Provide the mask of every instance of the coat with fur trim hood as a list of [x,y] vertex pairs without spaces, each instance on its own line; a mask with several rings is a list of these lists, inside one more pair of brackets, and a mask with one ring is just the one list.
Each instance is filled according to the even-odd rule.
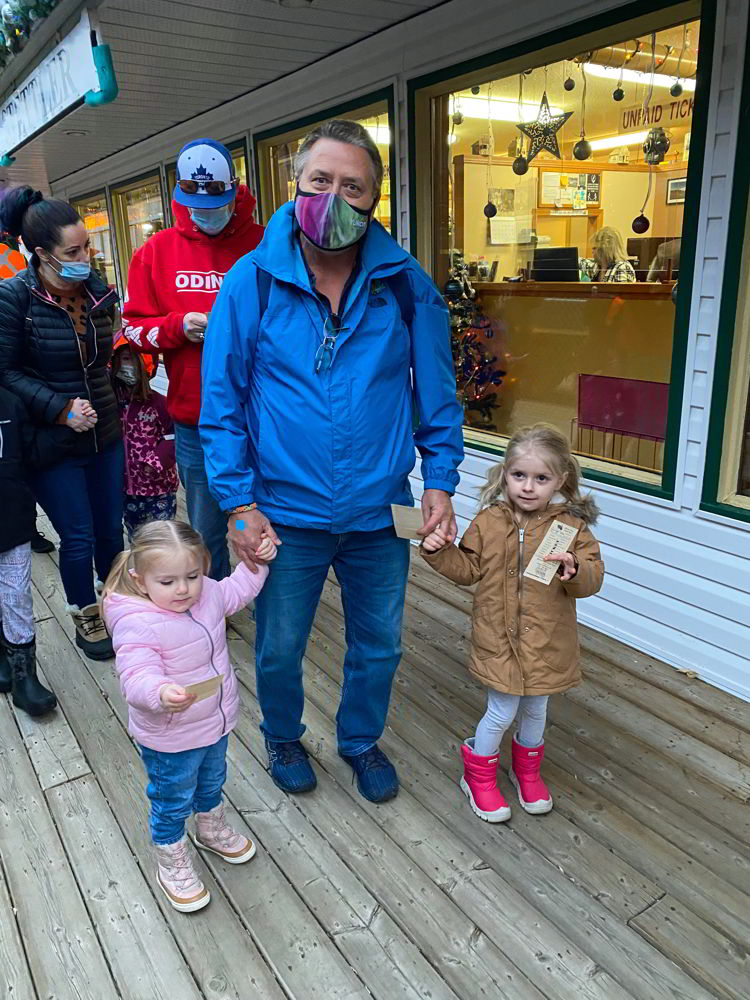
[[[549,695],[570,689],[581,681],[575,600],[598,593],[603,581],[604,567],[597,541],[588,526],[594,520],[593,504],[550,504],[545,510],[531,513],[522,536],[510,506],[505,501],[483,509],[472,522],[458,545],[450,545],[432,554],[420,549],[422,556],[438,572],[462,586],[476,586],[473,603],[469,670],[478,681],[500,692],[516,695]],[[552,524],[557,519],[578,529],[570,550],[579,562],[576,576],[564,583],[557,574],[548,586],[522,574]]]

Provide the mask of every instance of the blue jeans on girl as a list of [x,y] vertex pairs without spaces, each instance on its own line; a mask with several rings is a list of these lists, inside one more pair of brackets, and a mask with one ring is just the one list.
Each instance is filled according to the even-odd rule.
[[409,561],[409,541],[397,537],[392,527],[376,531],[335,534],[318,530],[273,525],[282,542],[264,587],[256,599],[256,666],[258,698],[263,712],[262,731],[270,742],[298,741],[305,729],[301,722],[304,702],[302,658],[328,571],[332,565],[340,584],[345,618],[347,651],[344,664],[344,682],[337,717],[338,749],[345,755],[359,755],[374,745],[383,734],[393,678],[401,657],[401,630]]
[[115,557],[123,548],[123,529],[124,449],[120,441],[90,456],[67,459],[34,475],[31,482],[32,490],[60,537],[60,574],[68,603],[82,609],[96,602],[93,578],[92,563],[100,580],[105,581]]
[[157,751],[140,745],[140,752],[148,777],[147,794],[151,802],[150,825],[152,842],[157,845],[171,844],[180,840],[185,831],[185,820],[194,812],[207,812],[219,805],[227,773],[226,756],[228,741],[228,733],[213,745],[177,752]]

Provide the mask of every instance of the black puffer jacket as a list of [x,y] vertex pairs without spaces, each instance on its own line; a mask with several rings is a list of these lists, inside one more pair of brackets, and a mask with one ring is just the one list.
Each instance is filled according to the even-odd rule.
[[84,285],[90,301],[87,329],[87,362],[84,366],[73,322],[66,310],[47,298],[35,269],[30,267],[12,278],[0,281],[0,383],[21,398],[35,423],[53,425],[71,398],[87,398],[97,412],[98,422],[93,430],[76,434],[74,455],[87,455],[117,441],[121,435],[118,406],[107,371],[112,351],[114,310],[118,297],[94,271]]

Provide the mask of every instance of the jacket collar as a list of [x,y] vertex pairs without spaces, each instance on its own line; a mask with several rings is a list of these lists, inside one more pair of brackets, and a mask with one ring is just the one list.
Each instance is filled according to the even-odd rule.
[[[528,525],[545,524],[564,514],[569,513],[567,503],[550,503],[547,508],[543,511],[530,515]],[[505,521],[508,528],[516,529],[517,525],[512,508],[507,501],[503,501],[498,504],[494,504],[487,509],[490,514]]]
[[[97,272],[92,269],[90,276],[83,284],[85,289],[92,300],[91,311],[109,307],[119,301],[119,297],[115,289],[110,288]],[[46,291],[42,283],[37,270],[32,264],[27,269],[19,273],[18,277],[26,284],[29,290],[40,296],[46,298]]]

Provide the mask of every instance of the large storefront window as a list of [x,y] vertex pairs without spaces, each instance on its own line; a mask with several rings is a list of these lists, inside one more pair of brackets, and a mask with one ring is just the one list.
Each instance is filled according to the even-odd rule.
[[104,192],[99,193],[73,200],[71,204],[83,221],[89,236],[93,253],[92,263],[111,287],[116,287],[116,279],[111,228],[106,196]]
[[365,127],[377,144],[384,164],[384,176],[380,199],[374,216],[389,232],[393,232],[391,176],[392,125],[388,101],[384,99],[365,106],[343,111],[337,110],[314,121],[307,121],[303,124],[285,131],[257,136],[255,142],[257,153],[262,223],[266,223],[277,209],[295,196],[294,158],[303,139],[319,124],[331,118],[341,118],[356,121]]
[[539,51],[489,69],[464,74],[415,91],[417,154],[417,252],[450,300],[458,394],[464,405],[467,444],[499,447],[518,427],[537,421],[548,421],[566,434],[586,467],[660,486],[664,465],[675,324],[675,286],[680,277],[684,213],[698,208],[685,203],[700,37],[699,5],[688,20],[661,10],[643,20]]
[[[234,175],[238,179],[240,184],[247,186],[248,182],[248,172],[246,148],[244,140],[237,143],[229,144],[228,148],[232,157]],[[172,214],[171,205],[174,189],[176,185],[176,163],[171,163],[166,168],[167,197],[170,207],[170,215]]]
[[123,283],[126,284],[129,265],[133,253],[155,233],[163,229],[165,224],[160,180],[159,174],[135,181],[112,190],[112,199],[116,225],[118,251],[120,260],[120,267]]

